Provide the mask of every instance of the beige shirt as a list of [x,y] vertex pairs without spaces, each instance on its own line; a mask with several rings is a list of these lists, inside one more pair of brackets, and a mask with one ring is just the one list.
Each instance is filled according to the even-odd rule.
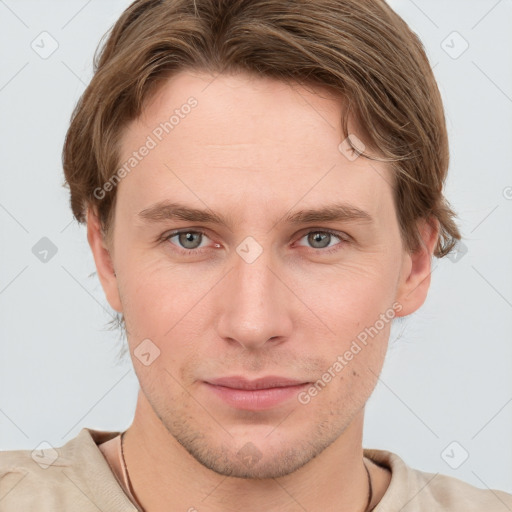
[[[83,428],[79,434],[61,447],[54,448],[48,447],[38,451],[16,450],[0,452],[0,512],[140,512],[140,508],[131,500],[127,481],[120,458],[119,432],[102,431]],[[364,455],[378,464],[389,468],[392,476],[389,487],[373,512],[512,512],[512,494],[497,490],[480,489],[458,479],[444,475],[424,472],[411,468],[397,455],[388,451],[364,448]],[[118,455],[112,458],[115,468],[111,468],[103,453],[107,450]]]

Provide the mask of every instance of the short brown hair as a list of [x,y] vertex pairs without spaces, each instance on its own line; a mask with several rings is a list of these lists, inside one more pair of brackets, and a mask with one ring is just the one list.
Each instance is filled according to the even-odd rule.
[[[450,252],[461,237],[454,220],[455,215],[442,193],[449,162],[448,142],[442,100],[431,68],[420,40],[400,17],[382,0],[136,0],[124,11],[95,57],[93,78],[75,108],[63,149],[63,164],[66,181],[70,188],[72,213],[79,222],[85,222],[87,207],[96,209],[106,234],[111,227],[116,195],[116,187],[99,200],[95,194],[114,174],[119,164],[119,144],[123,126],[138,117],[149,97],[163,81],[175,73],[186,69],[204,71],[214,74],[245,72],[297,84],[327,87],[337,93],[363,132],[365,145],[378,153],[378,158],[364,151],[363,156],[388,161],[394,170],[394,199],[403,242],[409,251],[417,249],[421,241],[416,222],[421,218],[438,220],[440,233],[434,256],[441,257]],[[341,121],[344,138],[348,136],[348,114]]]

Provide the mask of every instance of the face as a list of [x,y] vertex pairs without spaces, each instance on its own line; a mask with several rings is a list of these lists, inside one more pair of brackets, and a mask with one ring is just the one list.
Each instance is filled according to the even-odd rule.
[[[270,79],[182,72],[169,80],[147,105],[141,117],[129,125],[123,134],[121,161],[127,165],[118,186],[110,256],[116,277],[102,269],[101,279],[111,306],[124,314],[133,362],[145,398],[169,433],[199,462],[218,473],[242,477],[269,478],[288,474],[307,463],[339,438],[363,408],[374,388],[384,360],[392,318],[409,313],[423,301],[412,292],[414,261],[402,246],[393,198],[391,170],[376,162],[340,150],[342,102],[324,91],[287,85]],[[102,264],[98,249],[93,248],[98,266]]]

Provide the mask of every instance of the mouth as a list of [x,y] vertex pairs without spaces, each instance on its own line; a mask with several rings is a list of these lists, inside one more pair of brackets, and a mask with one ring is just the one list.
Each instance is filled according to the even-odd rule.
[[312,383],[294,379],[285,378],[276,376],[269,376],[253,380],[248,380],[242,377],[236,376],[203,381],[206,388],[215,396],[229,406],[238,409],[254,411],[260,411],[273,408],[284,403],[297,396],[297,394]]

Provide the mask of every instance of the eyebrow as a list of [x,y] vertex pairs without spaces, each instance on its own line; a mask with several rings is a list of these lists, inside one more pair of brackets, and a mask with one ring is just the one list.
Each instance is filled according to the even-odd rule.
[[[212,211],[193,208],[174,202],[162,201],[144,209],[138,213],[139,217],[149,223],[157,223],[169,220],[181,220],[193,222],[217,224],[227,227],[231,226],[235,223],[232,215],[225,216]],[[305,209],[284,215],[282,220],[277,221],[296,225],[317,222],[347,222],[360,221],[364,223],[372,223],[374,219],[368,212],[349,204],[338,203],[324,206],[317,209]]]

